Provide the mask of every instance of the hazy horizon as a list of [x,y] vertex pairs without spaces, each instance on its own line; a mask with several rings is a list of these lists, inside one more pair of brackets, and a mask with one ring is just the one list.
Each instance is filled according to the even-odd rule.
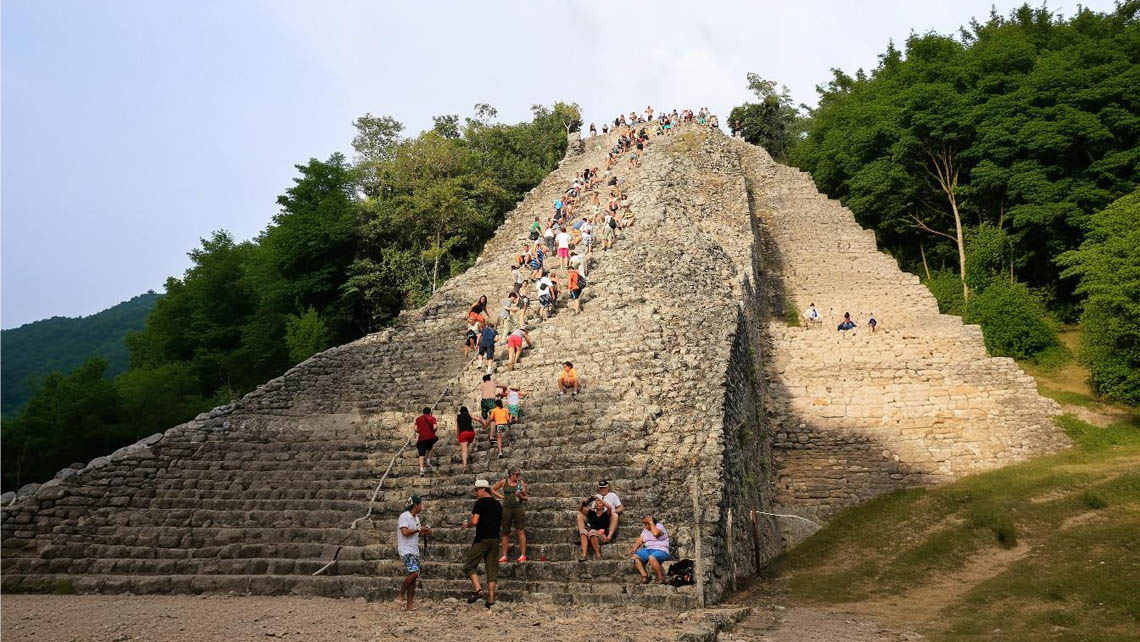
[[[731,107],[751,99],[744,76],[750,71],[787,86],[796,102],[815,104],[814,85],[829,81],[831,67],[872,69],[890,39],[900,44],[912,32],[954,33],[972,18],[986,19],[992,5],[1003,15],[1023,2],[980,0],[916,3],[897,0],[864,3],[820,2],[768,6],[726,2],[693,9],[673,2],[653,3],[648,11],[580,3],[508,3],[489,13],[481,3],[457,6],[436,2],[391,6],[347,0],[319,3],[260,0],[148,3],[6,0],[0,9],[0,209],[2,213],[0,326],[6,329],[51,316],[87,316],[151,289],[161,293],[167,276],[180,276],[190,263],[186,254],[214,229],[228,229],[238,240],[257,236],[277,210],[275,198],[291,184],[295,165],[339,151],[351,156],[352,120],[366,112],[396,116],[411,134],[430,127],[433,114],[471,114],[474,103],[491,103],[504,123],[529,119],[530,105],[565,100],[580,104],[586,126],[634,109],[707,106],[724,118]],[[1112,10],[1112,0],[1081,3],[1094,11]],[[1076,11],[1076,1],[1049,6],[1066,16]],[[632,18],[644,33],[623,33]]]

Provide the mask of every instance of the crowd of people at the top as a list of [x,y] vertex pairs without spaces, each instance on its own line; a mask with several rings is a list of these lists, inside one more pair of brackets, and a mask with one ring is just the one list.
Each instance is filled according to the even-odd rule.
[[[503,435],[520,419],[520,404],[529,392],[494,380],[496,344],[507,345],[507,368],[512,371],[521,358],[524,346],[534,346],[529,333],[533,319],[545,320],[559,309],[560,300],[568,299],[567,309],[580,314],[595,244],[602,253],[614,248],[622,231],[636,222],[625,181],[618,173],[623,155],[628,155],[629,170],[637,168],[653,136],[670,135],[681,122],[716,127],[716,118],[705,109],[657,114],[648,106],[643,115],[632,112],[603,125],[603,135],[615,134],[604,168],[584,166],[555,200],[547,216],[536,216],[528,228],[528,240],[510,260],[511,288],[497,310],[483,294],[466,310],[463,349],[466,358],[474,352],[480,369],[487,364],[479,389],[479,416],[473,416],[465,405],[455,418],[463,472],[469,472],[469,450],[479,427],[486,430],[500,460],[503,456]],[[498,562],[506,562],[510,536],[515,535],[520,551],[518,562],[526,562],[525,504],[531,496],[519,469],[513,468],[507,478],[493,485],[484,479],[475,480],[476,503],[471,518],[462,527],[475,529],[475,539],[463,565],[473,584],[469,604],[484,597],[477,572],[480,562],[486,566],[488,589],[486,606],[493,605]],[[603,546],[614,539],[622,510],[621,501],[602,480],[596,493],[580,504],[576,523],[582,563],[590,550],[600,560]],[[408,574],[396,598],[411,611],[420,563],[418,537],[431,531],[419,523],[422,499],[412,495],[398,525],[398,550]],[[655,573],[658,582],[665,582],[661,563],[669,559],[669,539],[663,523],[648,514],[642,521],[644,527],[629,552],[644,583],[651,581],[649,570]],[[438,442],[437,421],[428,406],[415,421],[414,429],[421,477],[431,468],[434,448]],[[579,373],[568,360],[556,376],[558,394],[576,396],[583,390]],[[557,257],[557,267],[548,267],[547,259]],[[591,136],[598,135],[594,124],[590,125]]]

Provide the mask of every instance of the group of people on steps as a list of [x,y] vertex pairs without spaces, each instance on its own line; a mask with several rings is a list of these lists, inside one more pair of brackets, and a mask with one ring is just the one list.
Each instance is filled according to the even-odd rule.
[[[536,217],[528,230],[529,240],[511,260],[511,289],[495,316],[485,295],[479,297],[467,311],[463,349],[465,358],[474,353],[480,369],[487,365],[480,384],[480,417],[473,416],[465,405],[456,414],[456,431],[463,473],[470,472],[469,455],[479,427],[485,430],[501,460],[503,435],[519,420],[521,400],[529,394],[518,387],[494,380],[496,344],[507,345],[507,367],[512,371],[522,356],[523,346],[534,347],[529,334],[533,296],[538,309],[533,314],[541,321],[553,314],[564,291],[557,270],[563,271],[571,309],[579,314],[596,236],[600,237],[600,252],[613,249],[620,231],[635,222],[624,180],[614,171],[623,155],[629,154],[629,168],[640,167],[640,156],[650,144],[650,129],[657,136],[670,135],[680,123],[716,126],[716,119],[705,109],[676,111],[656,116],[649,106],[643,116],[635,112],[615,118],[613,128],[603,124],[603,134],[616,133],[603,170],[598,167],[585,167],[554,202],[549,217]],[[464,559],[464,570],[473,585],[468,604],[484,599],[486,607],[494,605],[498,565],[506,561],[512,534],[518,541],[518,562],[527,562],[526,503],[531,497],[521,470],[516,467],[495,484],[476,478],[473,489],[476,498],[471,515],[461,526],[476,532]],[[623,509],[620,499],[603,479],[594,494],[582,501],[575,519],[581,562],[587,561],[589,553],[602,560],[604,545],[614,542]],[[415,584],[420,572],[419,538],[432,532],[419,521],[424,499],[412,494],[398,522],[397,549],[407,573],[395,600],[414,611]],[[669,559],[669,537],[664,524],[652,515],[643,516],[641,532],[628,552],[644,584],[651,582],[650,571],[664,584],[663,562]],[[413,422],[421,477],[433,467],[433,451],[439,440],[438,423],[429,406]],[[558,395],[579,395],[582,381],[572,363],[567,360],[557,375]],[[478,575],[479,564],[484,566],[487,578],[485,594]],[[557,256],[558,268],[548,269],[547,258]],[[594,124],[590,124],[591,137],[598,135]],[[657,127],[641,126],[653,121]]]

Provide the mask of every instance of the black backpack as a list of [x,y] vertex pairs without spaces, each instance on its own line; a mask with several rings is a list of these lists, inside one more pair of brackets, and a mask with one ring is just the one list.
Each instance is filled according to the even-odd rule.
[[611,216],[608,222],[609,227],[612,229],[616,229],[617,225],[616,218]]
[[667,571],[667,583],[672,586],[676,587],[680,586],[691,585],[695,583],[694,576],[694,564],[692,560],[688,559],[682,559],[670,565]]

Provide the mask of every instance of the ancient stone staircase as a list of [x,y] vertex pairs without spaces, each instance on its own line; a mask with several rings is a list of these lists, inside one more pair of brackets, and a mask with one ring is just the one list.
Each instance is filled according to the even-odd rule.
[[[445,285],[425,308],[403,316],[395,329],[319,355],[233,406],[157,436],[30,493],[4,514],[4,583],[6,590],[41,590],[66,579],[79,591],[291,593],[377,597],[393,593],[404,571],[394,552],[395,519],[411,492],[426,497],[425,520],[435,531],[429,542],[423,584],[429,595],[458,595],[469,587],[458,563],[472,534],[457,527],[470,511],[473,478],[496,480],[513,463],[525,468],[533,499],[529,506],[530,563],[502,565],[502,599],[543,596],[561,600],[610,602],[647,596],[674,605],[694,604],[693,590],[631,586],[634,575],[625,552],[636,534],[641,512],[651,512],[653,483],[635,459],[647,447],[623,399],[635,380],[659,374],[660,366],[637,360],[645,348],[665,349],[652,330],[633,326],[617,314],[622,269],[606,269],[632,250],[632,237],[594,257],[583,315],[574,315],[563,300],[555,316],[532,326],[533,347],[515,371],[496,377],[527,389],[523,420],[507,435],[503,462],[483,438],[472,453],[474,475],[461,473],[452,417],[460,404],[478,413],[477,386],[483,371],[463,359],[460,348],[466,306],[486,293],[494,310],[510,288],[509,256],[526,240],[526,229],[535,215],[546,218],[551,204],[582,167],[602,165],[610,141],[592,141],[584,155],[569,159],[529,195],[486,248],[477,266]],[[620,538],[602,562],[577,563],[576,505],[601,479],[609,479],[628,507]],[[413,449],[403,450],[377,497],[373,519],[353,531],[346,527],[363,513],[377,477],[410,434],[412,420],[422,405],[435,406],[444,438],[437,450],[438,467],[420,479]],[[554,379],[564,360],[574,361],[582,375],[586,393],[576,398],[555,396]],[[618,166],[628,189],[635,188],[637,171]],[[336,551],[336,562],[324,575],[312,576]]]
[[[850,211],[819,193],[808,174],[773,163],[761,149],[740,145],[747,159],[754,206],[769,252],[765,262],[768,292],[783,295],[771,304],[781,312],[768,326],[773,348],[769,369],[776,403],[773,423],[776,502],[784,508],[821,519],[844,507],[897,488],[933,484],[1063,447],[1069,442],[1050,420],[1059,410],[1055,403],[1038,395],[1034,381],[1010,359],[987,357],[979,327],[961,323],[961,318],[939,314],[936,301],[915,275],[901,271],[893,258],[877,250],[874,232],[860,228]],[[801,314],[813,302],[824,318],[821,327],[789,326],[782,317],[783,307],[793,303]],[[859,327],[843,333],[835,329],[848,311]],[[866,321],[874,313],[880,325],[872,334]]]
[[[528,562],[501,565],[500,598],[596,603],[642,602],[683,608],[717,598],[779,550],[781,525],[757,513],[775,504],[817,516],[894,487],[932,483],[1063,444],[1048,424],[1051,407],[1011,361],[985,358],[978,330],[938,313],[925,289],[882,254],[846,210],[816,194],[807,177],[773,163],[762,151],[701,128],[683,126],[677,134],[653,140],[637,170],[618,164],[638,220],[610,252],[594,251],[582,314],[575,315],[564,298],[551,318],[530,324],[533,344],[513,372],[500,367],[495,380],[527,390],[521,421],[506,434],[502,461],[482,433],[472,454],[472,475],[461,472],[453,416],[461,404],[477,414],[480,371],[461,351],[466,307],[485,293],[494,315],[510,287],[510,264],[535,216],[545,219],[553,202],[584,166],[602,166],[613,137],[587,140],[518,205],[470,270],[444,284],[423,308],[403,314],[395,327],[315,356],[240,400],[35,487],[25,488],[1,516],[3,590],[52,590],[61,583],[82,592],[307,594],[378,599],[392,596],[404,571],[395,554],[395,520],[412,492],[425,497],[423,520],[435,530],[427,545],[422,585],[429,597],[459,596],[468,588],[459,560],[473,534],[458,527],[470,512],[475,477],[496,481],[512,464],[521,466],[531,489]],[[640,585],[625,554],[647,512],[665,520],[677,557],[698,559],[700,585],[678,589]],[[605,478],[627,506],[617,540],[603,561],[576,562],[575,508]],[[838,335],[831,321],[809,331],[775,322],[788,299],[833,314],[878,314],[883,331]],[[409,440],[413,419],[425,404],[441,419],[436,469],[421,479]],[[572,361],[582,375],[583,395],[559,397],[554,382],[563,361]],[[391,473],[377,489],[378,480],[395,456]]]

